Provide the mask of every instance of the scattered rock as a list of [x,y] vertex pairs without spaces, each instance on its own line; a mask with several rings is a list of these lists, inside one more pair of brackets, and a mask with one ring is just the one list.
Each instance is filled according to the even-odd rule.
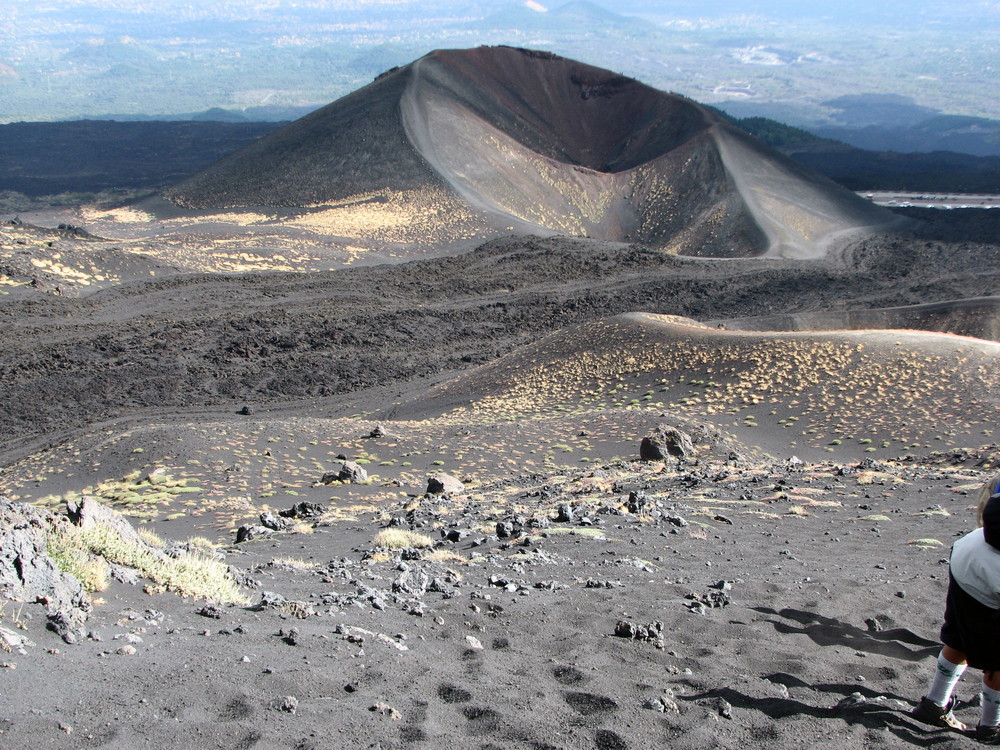
[[654,461],[665,460],[672,457],[681,458],[693,455],[694,451],[693,443],[689,435],[677,429],[661,425],[654,430],[651,434],[643,438],[640,444],[640,459],[648,461]]
[[442,538],[449,542],[456,543],[462,541],[471,535],[472,531],[465,529],[450,529],[446,531],[442,529]]
[[237,529],[236,540],[237,544],[271,535],[272,530],[262,525],[243,525]]
[[298,619],[305,619],[315,614],[315,610],[312,604],[298,600],[288,600],[280,608],[282,614]]
[[644,492],[640,491],[634,491],[630,493],[625,505],[629,512],[637,515],[649,512],[655,505],[654,501]]
[[27,653],[27,649],[35,645],[28,638],[4,627],[0,625],[0,650],[7,652],[15,652],[23,655]]
[[383,702],[379,702],[369,707],[369,711],[381,714],[381,715],[386,716],[395,721],[398,721],[402,719],[402,715],[398,710]]
[[337,472],[332,472],[324,474],[321,479],[321,483],[325,485],[332,484],[337,481],[351,483],[362,483],[368,481],[368,473],[362,466],[353,461],[345,461]]
[[642,705],[644,709],[657,711],[661,713],[669,713],[680,714],[680,709],[677,703],[669,697],[664,696],[660,698],[651,698],[646,700]]
[[664,516],[664,520],[669,524],[681,528],[687,527],[689,524],[684,518],[678,515],[674,514],[669,514]]
[[638,625],[630,621],[624,620],[619,620],[616,625],[614,635],[618,637],[653,643],[658,649],[664,649],[664,623],[661,621],[655,621],[647,625]]
[[215,619],[221,619],[223,615],[223,610],[219,607],[215,605],[209,604],[198,610],[198,614],[204,617]]
[[317,518],[326,512],[326,506],[322,504],[310,502],[300,502],[285,510],[279,511],[278,515],[284,518],[290,518],[304,520]]
[[419,569],[411,570],[405,570],[393,581],[392,588],[392,592],[412,596],[421,596],[426,592],[430,583],[430,579],[425,571]]
[[286,530],[292,526],[293,522],[285,518],[281,518],[270,512],[264,512],[259,515],[260,525],[270,530],[277,531],[282,531]]
[[464,492],[464,485],[460,480],[444,472],[439,472],[428,477],[426,490],[428,494],[460,494]]
[[583,587],[588,589],[603,588],[612,588],[619,587],[623,584],[613,581],[603,581],[592,578],[588,578]]
[[110,565],[110,574],[113,579],[121,583],[132,585],[138,584],[141,578],[140,572],[134,568],[120,565]]
[[260,610],[275,608],[280,608],[287,604],[287,599],[283,596],[274,592],[264,591],[262,593],[260,602],[253,609]]
[[724,590],[714,589],[713,590],[703,594],[690,593],[686,597],[690,602],[686,606],[692,611],[698,614],[704,614],[707,609],[716,608],[722,608],[731,604],[731,598]]
[[719,715],[723,718],[728,719],[732,719],[732,705],[724,699],[720,697],[715,699],[714,706]]
[[869,698],[859,692],[855,692],[850,695],[840,700],[837,705],[838,710],[849,712],[852,711],[863,710],[872,704],[883,705],[888,701],[887,696],[879,695]]

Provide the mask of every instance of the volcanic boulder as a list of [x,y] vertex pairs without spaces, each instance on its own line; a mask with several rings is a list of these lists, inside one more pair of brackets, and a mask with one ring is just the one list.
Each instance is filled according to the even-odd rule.
[[649,435],[643,438],[640,444],[640,459],[648,461],[666,460],[671,457],[683,458],[694,454],[694,448],[691,438],[685,433],[677,429],[661,425]]

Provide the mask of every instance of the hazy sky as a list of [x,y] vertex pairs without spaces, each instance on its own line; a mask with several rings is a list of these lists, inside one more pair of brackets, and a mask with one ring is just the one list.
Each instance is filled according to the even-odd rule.
[[390,67],[405,64],[435,48],[503,44],[544,49],[630,75],[655,86],[714,104],[735,98],[747,106],[778,104],[789,117],[823,119],[822,102],[849,93],[894,93],[940,111],[1000,117],[995,85],[1000,59],[1000,0],[600,0],[561,11],[562,0],[215,0],[0,0],[0,120],[59,119],[117,113],[186,113],[217,107],[241,111],[256,107],[315,107],[357,88]]

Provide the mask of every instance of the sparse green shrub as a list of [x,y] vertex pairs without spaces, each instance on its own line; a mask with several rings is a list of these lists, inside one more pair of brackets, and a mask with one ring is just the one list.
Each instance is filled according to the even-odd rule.
[[95,526],[85,529],[71,527],[61,532],[62,538],[56,540],[56,546],[61,548],[57,555],[61,554],[67,565],[73,565],[74,553],[65,550],[73,550],[86,556],[99,558],[106,568],[108,562],[136,568],[145,577],[181,595],[224,602],[247,603],[247,597],[230,577],[225,563],[196,553],[183,553],[177,558],[164,557],[145,544],[123,538],[119,532],[107,526]]
[[87,592],[92,593],[106,590],[109,584],[110,568],[106,560],[92,555],[80,547],[73,535],[74,529],[50,530],[46,535],[47,553],[60,570],[75,577]]

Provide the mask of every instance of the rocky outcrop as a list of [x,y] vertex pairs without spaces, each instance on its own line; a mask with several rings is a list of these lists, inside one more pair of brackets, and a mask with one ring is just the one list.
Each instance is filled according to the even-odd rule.
[[119,536],[125,543],[138,545],[144,547],[148,546],[131,524],[122,516],[109,507],[102,504],[95,498],[90,496],[85,496],[78,502],[67,502],[67,515],[71,523],[85,531],[97,527],[101,527],[112,531]]
[[46,534],[65,521],[47,512],[0,497],[0,596],[15,601],[41,604],[45,606],[50,627],[71,643],[76,641],[80,629],[92,609],[92,603],[77,579],[59,569],[47,552]]

